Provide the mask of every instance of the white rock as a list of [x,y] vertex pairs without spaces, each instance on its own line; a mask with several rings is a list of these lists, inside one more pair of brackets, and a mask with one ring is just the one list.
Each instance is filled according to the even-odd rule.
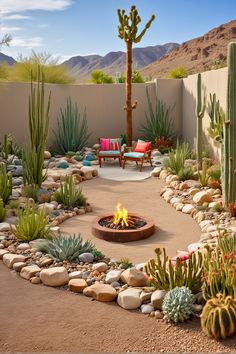
[[140,307],[142,303],[142,301],[140,298],[140,296],[141,290],[133,288],[129,288],[119,293],[118,296],[117,301],[118,305],[125,309],[130,309],[128,310],[136,309]]
[[189,245],[188,244],[188,249],[189,253],[194,252],[195,252],[201,248],[202,244],[200,243],[193,243]]
[[169,189],[165,192],[164,191],[163,198],[168,202],[169,202],[171,198],[174,194],[174,191]]
[[162,169],[162,167],[155,167],[151,173],[151,176],[154,177],[159,177],[160,175],[160,173]]
[[172,205],[176,203],[181,203],[181,199],[177,197],[173,197],[170,201],[171,206]]
[[145,262],[141,263],[140,263],[136,265],[135,264],[135,268],[138,270],[143,271],[145,270],[145,267],[147,263]]
[[74,271],[70,273],[69,272],[69,277],[70,281],[72,279],[78,279],[82,278],[82,271]]
[[0,223],[0,232],[9,231],[10,231],[10,224],[5,222],[1,222],[3,223]]
[[141,307],[141,312],[145,314],[150,314],[153,310],[154,312],[154,307],[150,304],[142,304]]
[[194,208],[195,207],[191,204],[185,204],[183,208],[182,207],[182,212],[186,214],[190,214]]
[[79,261],[81,262],[88,263],[92,263],[94,259],[94,258],[93,254],[86,252],[88,253],[84,253],[80,255],[79,256]]
[[118,282],[120,278],[122,271],[118,270],[110,270],[106,275],[105,281],[107,282],[105,283],[111,284],[113,282]]
[[3,262],[8,268],[12,268],[14,263],[19,262],[23,262],[25,261],[25,257],[21,255],[7,253],[3,255]]
[[43,284],[46,285],[55,287],[58,286],[62,286],[68,284],[69,280],[69,276],[67,271],[66,268],[62,267],[52,267],[54,268],[44,269],[40,272],[40,278]]
[[212,224],[211,220],[204,220],[200,222],[199,225],[202,230],[205,226]]
[[162,290],[157,290],[153,292],[151,296],[151,303],[154,308],[154,309],[159,310],[163,309],[162,308],[162,305],[164,298],[166,294],[166,291]]
[[108,265],[104,262],[98,262],[100,263],[96,263],[92,266],[92,270],[100,272],[104,272],[108,269]]
[[183,208],[185,204],[180,203],[175,205],[175,209],[178,211],[182,211]]
[[208,203],[212,202],[212,198],[211,194],[205,191],[201,191],[197,193],[193,196],[193,199],[194,203],[202,205],[200,204],[202,204],[206,202]]
[[44,210],[47,215],[51,213],[52,211],[56,209],[55,205],[50,203],[42,203],[44,204],[39,204],[38,209],[40,210]]
[[6,249],[0,249],[0,259],[4,259],[3,258],[4,255],[9,253],[10,252]]
[[26,250],[30,248],[30,247],[29,243],[22,243],[17,246],[17,250],[25,251]]
[[27,266],[28,265],[24,262],[17,262],[13,264],[13,268],[16,272],[20,272],[22,268]]

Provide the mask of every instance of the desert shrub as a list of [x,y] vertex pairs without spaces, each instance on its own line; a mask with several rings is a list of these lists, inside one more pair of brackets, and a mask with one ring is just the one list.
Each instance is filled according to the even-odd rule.
[[10,69],[8,64],[7,63],[3,63],[1,64],[0,65],[0,81],[7,81],[9,78],[9,71]]
[[192,179],[193,175],[193,171],[191,167],[185,167],[179,171],[178,176],[180,181],[184,181],[187,180]]
[[162,306],[164,317],[165,320],[175,322],[175,323],[179,322],[183,322],[190,318],[193,312],[193,306],[192,306],[195,300],[194,296],[188,288],[184,287],[176,287],[168,292],[165,296],[163,302]]
[[100,70],[94,70],[93,72],[92,70],[90,82],[91,82],[95,84],[110,84],[114,83],[114,81],[112,77],[106,74]]
[[[144,79],[138,70],[134,70],[132,73],[132,83],[144,83],[145,81]],[[126,77],[124,73],[122,73],[116,77],[115,82],[118,83],[125,83],[126,81]]]
[[23,211],[23,209],[19,209],[18,214],[18,224],[12,227],[12,231],[13,233],[19,241],[28,242],[40,238],[50,238],[51,236],[50,227],[49,227],[47,218],[44,210],[37,210],[35,203],[33,203],[31,207],[28,203]]
[[163,161],[163,168],[169,172],[170,172],[177,175],[181,172],[180,171],[184,169],[185,164],[185,160],[189,158],[191,154],[191,149],[189,144],[185,142],[181,143],[178,140],[176,147],[176,149],[172,149],[169,153],[167,158]]
[[124,270],[125,269],[132,268],[134,266],[131,260],[127,257],[122,257],[118,262],[119,266],[120,264]]
[[1,222],[5,219],[6,213],[6,209],[5,209],[3,200],[0,198],[0,222]]
[[60,204],[63,204],[65,207],[70,208],[85,206],[86,204],[86,198],[83,194],[81,189],[76,187],[75,182],[74,184],[73,176],[67,176],[65,181],[64,184],[61,184],[60,188],[54,193],[53,198],[55,200]]
[[172,138],[174,134],[173,122],[170,116],[171,108],[166,106],[161,100],[156,97],[155,106],[153,106],[149,95],[148,89],[146,87],[146,91],[148,106],[148,113],[145,112],[146,123],[141,126],[140,132],[142,135],[144,140],[151,141],[154,145],[157,138],[163,137],[168,138]]
[[12,175],[6,171],[6,167],[4,163],[0,163],[0,197],[3,201],[4,204],[6,204],[12,194]]
[[94,244],[90,241],[83,241],[82,237],[80,235],[66,236],[61,236],[55,237],[51,240],[43,242],[39,242],[36,246],[41,252],[43,251],[51,256],[56,259],[62,261],[71,261],[79,257],[80,254],[87,252],[92,253],[95,249]]
[[185,67],[181,66],[178,67],[173,69],[168,73],[167,78],[177,79],[181,79],[187,77],[187,72]]
[[36,202],[37,202],[39,191],[39,187],[37,185],[33,184],[29,185],[25,185],[23,189],[22,190],[22,196],[24,197],[31,198]]
[[168,153],[173,145],[173,141],[172,138],[164,137],[158,137],[160,138],[156,138],[155,145],[155,147],[162,153],[160,154]]
[[208,170],[208,172],[207,170],[209,176],[212,181],[215,181],[220,183],[221,181],[221,167],[218,165],[213,165],[215,166],[211,166]]
[[208,160],[203,160],[202,165],[202,169],[203,170],[199,171],[198,175],[199,181],[203,187],[204,187],[208,185],[208,182],[210,178],[210,176],[208,172],[209,165],[207,161]]
[[78,112],[78,107],[76,103],[73,106],[72,101],[70,96],[67,100],[67,104],[64,112],[61,108],[61,116],[59,120],[58,118],[57,125],[57,130],[53,131],[55,138],[54,146],[57,153],[64,154],[70,151],[76,152],[77,150],[81,150],[86,144],[91,134],[88,130],[86,109],[84,112],[82,118],[80,112]]

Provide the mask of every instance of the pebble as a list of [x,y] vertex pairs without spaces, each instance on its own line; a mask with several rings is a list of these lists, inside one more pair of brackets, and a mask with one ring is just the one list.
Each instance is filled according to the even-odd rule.
[[81,262],[88,263],[92,263],[94,259],[94,258],[93,254],[89,253],[84,253],[79,256],[79,261]]
[[150,304],[142,304],[141,307],[141,312],[145,314],[149,314],[154,311],[154,307]]

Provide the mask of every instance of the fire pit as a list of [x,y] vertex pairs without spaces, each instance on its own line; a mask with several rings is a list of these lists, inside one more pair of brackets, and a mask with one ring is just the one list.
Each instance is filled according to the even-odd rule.
[[129,242],[144,239],[150,237],[154,233],[155,227],[154,222],[149,218],[143,217],[133,213],[129,213],[127,209],[123,208],[120,203],[118,203],[115,214],[110,214],[106,215],[96,218],[92,224],[92,231],[93,235],[99,238],[107,241],[118,242]]

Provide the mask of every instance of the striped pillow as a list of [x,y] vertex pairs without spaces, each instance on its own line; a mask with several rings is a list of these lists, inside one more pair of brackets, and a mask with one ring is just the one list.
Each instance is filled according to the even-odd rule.
[[120,138],[116,138],[114,139],[110,139],[110,150],[116,150],[116,151],[121,149],[121,140]]

